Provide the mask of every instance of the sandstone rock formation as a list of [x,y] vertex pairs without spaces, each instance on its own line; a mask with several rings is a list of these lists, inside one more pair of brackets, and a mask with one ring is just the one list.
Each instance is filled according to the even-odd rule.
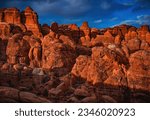
[[50,30],[50,26],[46,25],[48,24],[43,24],[45,25],[42,25],[41,29],[42,33],[44,36],[48,34],[49,34]]
[[129,59],[130,67],[127,72],[127,76],[128,82],[129,87],[135,89],[140,89],[149,91],[150,89],[150,67],[149,69],[150,64],[149,59],[150,61],[150,51],[140,50],[132,54],[130,58]]
[[40,28],[38,21],[38,17],[36,13],[29,7],[27,7],[22,13],[23,18],[22,19],[23,22],[27,28],[27,30],[33,32],[33,34],[39,37],[41,37],[42,36]]
[[0,22],[0,37],[3,38],[9,36],[11,32],[11,28],[9,24],[5,22]]
[[59,25],[55,22],[51,24],[51,30],[56,33],[58,33],[59,26],[57,26]]
[[20,24],[21,22],[21,16],[20,11],[16,8],[7,8],[9,9],[5,9],[4,14],[4,21],[8,23],[15,24]]
[[80,28],[80,37],[81,35],[80,40],[82,45],[84,46],[88,46],[89,47],[90,46],[91,36],[91,29],[89,27],[87,22],[83,22],[83,23]]
[[70,24],[60,25],[55,22],[50,25],[45,24],[41,26],[38,21],[38,15],[28,6],[24,11],[20,12],[17,8],[8,8],[0,9],[0,102],[150,102],[150,30],[148,25],[144,25],[138,28],[133,26],[125,25],[116,26],[112,28],[99,29],[97,28],[89,28],[88,22],[84,22],[79,28],[76,24]]
[[4,87],[0,86],[0,96],[4,98],[0,100],[1,102],[5,101],[6,102],[25,102],[32,103],[30,102],[37,103],[46,102],[50,102],[50,101],[44,98],[39,97],[34,94],[27,92],[23,92],[13,88],[8,87]]
[[[116,72],[113,70],[118,70],[122,69],[121,66],[121,64],[126,64],[126,59],[121,57],[124,55],[122,55],[117,51],[109,50],[108,48],[100,47],[95,47],[92,49],[92,53],[91,57],[87,56],[80,56],[76,59],[76,63],[73,68],[72,70],[72,74],[74,74],[74,75],[82,78],[88,81],[93,83],[94,84],[102,83],[106,80],[113,74],[115,74],[112,72]],[[117,75],[118,75],[118,73],[114,73]],[[125,83],[121,83],[119,84],[123,84]]]
[[[38,22],[38,17],[36,13],[29,7],[28,7],[22,12],[20,12],[17,8],[13,8],[1,9],[0,12],[0,22],[2,22],[1,24],[4,26],[3,23],[4,25],[3,21],[4,22],[8,24],[11,24],[13,26],[17,26],[24,32],[26,32],[26,28],[29,32],[30,31],[36,36],[41,37],[42,35],[39,23]],[[3,26],[2,28],[1,26],[2,32],[7,34],[9,32],[5,32],[6,30],[5,31]]]
[[[66,43],[62,43],[59,39],[53,38],[51,36],[47,35],[48,36],[45,36],[42,42],[43,52],[42,50],[43,55],[42,58],[43,56],[42,62],[43,60],[43,68],[44,68],[56,71],[59,74],[57,75],[61,74],[65,74],[70,71],[72,67],[75,62],[76,55],[75,51],[71,46],[69,42],[68,44],[69,40],[71,42],[70,38],[67,43]],[[66,38],[65,37],[64,42],[65,42]],[[62,37],[61,39],[63,39]]]
[[33,44],[31,47],[28,55],[30,60],[30,67],[34,68],[35,67],[41,67],[42,53],[42,47],[39,41],[35,40],[34,46]]
[[6,51],[7,57],[7,62],[11,64],[17,64],[15,63],[26,64],[30,64],[28,63],[29,61],[28,56],[29,48],[30,48],[28,43],[26,43],[28,42],[24,40],[22,34],[16,34],[12,36],[8,41],[8,43]]

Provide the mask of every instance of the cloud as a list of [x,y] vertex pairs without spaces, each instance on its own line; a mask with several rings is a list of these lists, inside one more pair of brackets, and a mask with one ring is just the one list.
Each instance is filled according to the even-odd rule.
[[150,9],[150,0],[136,0],[136,4],[133,10],[133,11],[137,11],[146,9]]
[[12,0],[14,1],[8,0],[4,0],[6,1],[0,1],[0,7],[17,7],[21,9],[21,10],[26,6],[30,6],[36,11],[40,14],[42,15],[49,14],[47,13],[53,14],[69,17],[78,16],[82,15],[87,12],[90,8],[91,6],[89,2],[88,1],[90,0],[43,0],[45,1],[41,0]]
[[116,17],[114,17],[109,20],[110,21],[115,21],[119,18]]
[[[79,15],[86,13],[90,8],[90,4],[88,4],[88,0],[79,0],[81,1],[77,0],[58,0],[54,1],[48,0],[44,2],[42,0],[38,2],[36,2],[36,1],[31,4],[33,7],[33,8],[37,9],[38,12],[40,13],[44,13],[48,12],[53,14],[69,17],[81,16]],[[38,8],[37,7],[38,5]]]
[[60,22],[67,24],[72,24],[83,21],[80,19],[64,19]]
[[128,8],[130,7],[125,5],[115,2],[117,1],[107,0],[73,0],[48,0],[44,2],[39,0],[31,3],[31,5],[36,11],[42,15],[48,12],[50,13],[48,14],[53,14],[63,16],[68,18],[85,17],[94,17],[98,16],[104,18],[108,17],[107,16],[108,13],[110,17],[115,11],[118,11],[123,10]]
[[21,10],[25,8],[25,6],[30,6],[42,16],[46,15],[46,14],[62,16],[70,18],[89,16],[91,17],[94,16],[94,17],[98,16],[104,18],[106,18],[108,13],[110,17],[115,11],[127,9],[129,7],[125,5],[119,3],[114,0],[113,1],[111,0],[74,0],[37,0],[6,0],[2,1],[2,0],[0,2],[0,7],[13,7],[15,6],[21,9]]
[[[110,26],[114,24],[121,23],[135,24],[137,25],[147,23],[147,19],[150,19],[143,16],[139,16],[139,18],[135,18],[136,16],[141,15],[145,15],[150,13],[150,0],[0,0],[0,6],[1,8],[6,7],[16,7],[20,9],[21,11],[25,9],[26,6],[30,6],[38,13],[39,17],[40,23],[48,23],[52,20],[53,20],[61,24],[70,22],[68,23],[74,22],[79,25],[80,25],[82,21],[89,21],[90,26],[103,27]],[[96,24],[98,23],[103,23],[101,24]],[[127,21],[122,21],[125,20]]]
[[129,24],[129,25],[137,23],[137,20],[125,20],[120,23],[118,24]]
[[129,6],[133,6],[135,4],[132,2],[125,2],[121,4],[124,4],[122,5]]
[[138,22],[140,25],[145,24],[150,24],[150,15],[140,15],[142,16],[137,16]]
[[121,22],[120,24],[124,24],[135,25],[144,25],[145,24],[150,25],[150,15],[139,15],[141,16],[137,16],[137,18],[133,20],[126,20]]
[[148,0],[134,0],[137,2],[144,2],[148,3],[149,2],[150,4],[150,1]]
[[95,20],[94,23],[101,23],[102,21],[102,19],[98,19],[100,20]]
[[108,10],[111,6],[111,4],[110,3],[106,1],[102,1],[100,5],[101,9],[106,10]]

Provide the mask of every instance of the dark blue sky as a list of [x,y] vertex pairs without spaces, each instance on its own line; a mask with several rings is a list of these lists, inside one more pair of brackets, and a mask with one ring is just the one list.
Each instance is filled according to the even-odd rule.
[[90,27],[94,27],[101,28],[110,27],[121,24],[130,24],[136,26],[143,25],[141,24],[146,24],[150,25],[150,0],[5,0],[1,0],[0,3],[0,8],[9,7],[16,7],[20,9],[20,10],[24,10],[26,6],[30,6],[37,12],[39,16],[39,20],[41,24],[45,23],[50,24],[50,23],[55,21],[59,23],[60,24],[75,23],[79,25],[84,21],[88,21],[90,26]]

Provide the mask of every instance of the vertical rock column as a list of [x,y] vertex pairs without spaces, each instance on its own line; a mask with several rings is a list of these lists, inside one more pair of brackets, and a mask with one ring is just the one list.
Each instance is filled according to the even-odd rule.
[[81,35],[80,40],[82,45],[85,46],[90,46],[91,36],[91,30],[88,25],[88,22],[83,22],[83,23],[80,28],[80,37]]
[[16,8],[9,8],[5,10],[4,13],[4,21],[8,23],[15,24],[20,24],[21,22],[21,18],[20,11]]
[[28,31],[31,31],[35,36],[39,37],[43,36],[42,35],[38,21],[38,17],[37,13],[33,11],[30,7],[27,7],[22,13],[22,21],[25,25]]

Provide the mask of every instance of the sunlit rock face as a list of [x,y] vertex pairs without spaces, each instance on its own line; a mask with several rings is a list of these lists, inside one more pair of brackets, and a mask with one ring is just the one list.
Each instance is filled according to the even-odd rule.
[[29,31],[33,32],[33,34],[39,37],[41,37],[42,36],[40,26],[38,22],[38,17],[37,13],[32,10],[32,8],[28,7],[22,12],[22,20],[26,27],[28,31]]
[[76,102],[74,103],[81,102],[150,102],[150,31],[149,26],[145,25],[138,28],[133,26],[125,25],[116,26],[112,28],[99,29],[97,28],[90,28],[87,22],[83,22],[81,26],[77,26],[76,24],[68,24],[60,25],[56,22],[52,23],[50,26],[46,24],[40,25],[38,21],[38,15],[32,8],[28,7],[24,10],[20,11],[16,8],[10,8],[0,9],[0,98],[0,102]]

